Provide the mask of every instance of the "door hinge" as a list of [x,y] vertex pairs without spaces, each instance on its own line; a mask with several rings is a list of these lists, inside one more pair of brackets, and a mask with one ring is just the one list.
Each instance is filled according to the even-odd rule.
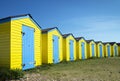
[[36,61],[34,61],[34,64],[36,64]]
[[54,39],[52,39],[53,41],[54,43]]
[[25,67],[25,64],[22,64],[22,67]]
[[25,33],[25,32],[21,32],[21,33],[24,37]]
[[53,63],[55,61],[53,58]]

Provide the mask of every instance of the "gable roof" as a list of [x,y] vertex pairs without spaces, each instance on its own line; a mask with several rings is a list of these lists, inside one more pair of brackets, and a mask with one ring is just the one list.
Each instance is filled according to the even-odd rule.
[[29,14],[21,14],[23,15],[18,15],[5,17],[6,18],[1,18],[0,21],[3,20],[11,18],[21,17],[25,16],[29,16],[28,15],[32,18],[33,17]]
[[120,46],[120,43],[118,43],[116,44]]
[[92,39],[90,40],[86,40],[87,43],[89,43],[93,41],[96,42]]
[[57,27],[52,27],[50,28],[42,29],[42,33],[47,33],[52,30],[55,29],[57,29],[62,36],[62,33],[60,31]]
[[95,41],[96,44],[101,43],[103,42],[101,41]]
[[2,23],[10,21],[14,18],[24,17],[29,16],[37,26],[41,28],[41,26],[35,21],[31,15],[32,14],[22,14],[22,15],[10,16],[3,18],[0,19],[0,23]]
[[116,44],[116,42],[107,42],[112,45]]
[[72,33],[67,33],[69,34],[65,34],[61,35],[64,37],[62,38],[66,38],[71,35],[74,37],[72,38],[75,38]]
[[111,43],[108,42],[103,42],[104,45],[109,44]]
[[77,42],[78,41],[82,39],[84,39],[86,41],[84,37],[77,37],[75,38]]

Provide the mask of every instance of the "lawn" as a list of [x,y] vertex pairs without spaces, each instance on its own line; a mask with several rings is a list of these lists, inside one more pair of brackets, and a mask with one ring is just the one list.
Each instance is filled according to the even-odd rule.
[[25,71],[25,77],[28,77],[23,80],[27,79],[29,81],[120,81],[120,57],[111,57],[109,58],[96,58],[85,60],[80,60],[72,62],[64,62],[57,64],[47,65],[43,65],[40,67],[38,67],[34,69],[27,71]]

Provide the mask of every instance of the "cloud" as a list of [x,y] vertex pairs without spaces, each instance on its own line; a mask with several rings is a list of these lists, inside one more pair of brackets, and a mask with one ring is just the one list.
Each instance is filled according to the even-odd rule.
[[69,27],[69,31],[68,29],[66,32],[68,31],[72,33],[76,36],[83,36],[89,39],[90,39],[90,36],[92,40],[93,38],[97,40],[109,41],[113,40],[114,41],[119,41],[120,40],[120,37],[119,40],[118,40],[117,36],[118,38],[120,34],[120,17],[114,16],[94,16],[92,17],[86,17],[78,18],[74,18],[67,20],[63,21],[63,25],[64,24],[63,26],[66,26]]

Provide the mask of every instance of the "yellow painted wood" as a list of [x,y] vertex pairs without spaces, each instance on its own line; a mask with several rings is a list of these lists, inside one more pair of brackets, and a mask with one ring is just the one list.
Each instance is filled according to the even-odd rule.
[[100,51],[99,48],[100,50],[99,45],[102,45],[102,57],[104,57],[104,45],[100,42],[101,43],[96,44],[96,56],[99,57],[100,57]]
[[69,41],[72,40],[74,41],[74,60],[76,60],[76,41],[72,35],[67,36],[69,37],[63,38],[63,59],[67,61],[70,61],[70,52]]
[[[47,33],[43,33],[42,36],[42,45],[43,43],[42,47],[43,46],[42,50],[43,62],[44,63],[53,63],[53,35],[55,35],[59,37],[59,58],[61,62],[63,59],[63,55],[62,48],[63,50],[62,46],[63,48],[62,44],[63,46],[62,42],[63,38],[62,40],[62,36],[57,29],[55,29]],[[44,45],[45,45],[45,46],[44,47]],[[46,51],[46,52],[45,53],[45,51]]]
[[104,45],[104,56],[107,57],[108,57],[108,51],[107,46],[110,46],[110,57],[112,55],[111,52],[111,45],[108,43]]
[[22,29],[22,25],[25,25],[31,27],[35,29],[34,38],[34,48],[35,46],[34,50],[35,58],[34,58],[36,62],[35,66],[37,66],[41,65],[42,62],[40,61],[42,61],[41,56],[42,58],[41,53],[41,47],[42,49],[41,40],[41,30],[38,26],[34,24],[30,18],[24,18],[22,19],[12,20],[11,23],[10,27],[11,25],[10,33],[11,31],[10,36],[10,44],[11,42],[10,49],[10,68],[13,69],[17,68],[22,69],[22,35],[21,33]]
[[93,57],[96,57],[96,43],[94,41],[90,41],[92,42],[87,43],[87,58],[91,58],[92,56],[92,44],[94,44],[94,54],[95,56]]
[[82,59],[82,50],[81,45],[83,41],[85,44],[85,58],[86,60],[88,56],[87,55],[87,43],[83,38],[78,41],[77,42],[77,49],[76,47],[77,51],[77,57],[78,59]]
[[118,56],[120,56],[120,45],[118,45]]
[[114,47],[117,46],[117,56],[118,54],[118,46],[115,42],[115,44],[111,45],[111,52],[112,50],[111,54],[112,52],[111,56],[115,56],[115,52]]
[[48,63],[48,34],[46,33],[44,34],[42,34],[42,63]]
[[0,24],[0,67],[8,67],[9,69],[10,65],[10,22],[8,22]]

